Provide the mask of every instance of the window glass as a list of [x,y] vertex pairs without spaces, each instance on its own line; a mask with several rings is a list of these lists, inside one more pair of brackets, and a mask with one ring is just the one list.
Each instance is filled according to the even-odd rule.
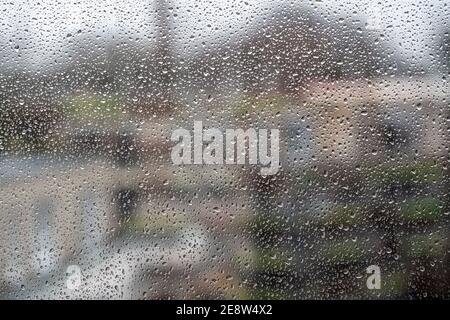
[[219,0],[203,1],[171,0],[30,1],[15,0],[0,2],[0,244],[0,298],[9,299],[397,299],[450,298],[449,188],[450,72],[449,0],[413,1],[326,0],[318,1]]

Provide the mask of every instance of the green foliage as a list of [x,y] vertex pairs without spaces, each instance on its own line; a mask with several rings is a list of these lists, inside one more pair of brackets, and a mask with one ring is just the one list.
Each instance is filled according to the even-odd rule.
[[409,222],[432,221],[437,219],[442,216],[443,212],[443,208],[440,204],[438,200],[432,197],[426,197],[417,199],[413,198],[408,200],[401,209],[400,214],[403,219]]
[[441,166],[432,161],[425,161],[418,163],[410,163],[397,166],[389,165],[385,165],[374,168],[370,167],[366,168],[366,175],[371,183],[378,186],[382,185],[398,183],[430,183],[442,180],[443,178],[443,170]]
[[65,107],[66,117],[71,120],[85,121],[92,120],[98,120],[106,118],[113,120],[118,119],[121,113],[120,104],[120,99],[118,95],[85,94],[77,95],[71,96],[66,99]]
[[412,236],[405,240],[403,244],[404,250],[408,256],[414,258],[443,257],[446,252],[446,235],[442,233],[436,232],[429,234],[417,234]]

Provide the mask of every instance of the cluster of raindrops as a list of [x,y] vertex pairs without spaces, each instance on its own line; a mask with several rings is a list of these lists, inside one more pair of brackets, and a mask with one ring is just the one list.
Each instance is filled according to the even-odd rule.
[[[0,265],[0,299],[340,299],[449,298],[450,286],[450,174],[449,163],[450,133],[450,13],[448,0],[406,2],[357,0],[347,1],[272,1],[246,0],[218,1],[139,0],[69,1],[65,2],[16,0],[0,3]],[[260,164],[251,164],[246,154],[244,164],[208,163],[174,164],[172,132],[182,127],[191,133],[199,120],[205,129],[243,129],[279,129],[279,169],[274,175],[261,175]],[[369,284],[372,268],[380,271],[381,288]],[[252,143],[247,135],[247,150]]]

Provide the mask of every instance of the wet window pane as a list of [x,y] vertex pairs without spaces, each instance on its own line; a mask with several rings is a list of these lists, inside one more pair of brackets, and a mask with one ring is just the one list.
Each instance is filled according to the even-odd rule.
[[450,100],[450,1],[444,0],[421,1],[264,1],[260,0],[206,1],[164,0],[38,1],[15,0],[0,3],[0,268],[0,299],[399,299],[450,298],[449,194]]

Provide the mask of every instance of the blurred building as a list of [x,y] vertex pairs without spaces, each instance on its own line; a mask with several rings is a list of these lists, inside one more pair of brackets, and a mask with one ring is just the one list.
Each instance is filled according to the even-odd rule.
[[[244,100],[239,123],[241,127],[267,127],[280,128],[282,144],[281,171],[276,177],[262,178],[256,172],[247,176],[247,180],[258,199],[256,209],[260,212],[250,225],[259,256],[264,262],[251,276],[251,280],[260,291],[255,293],[257,297],[275,297],[294,296],[299,298],[420,297],[422,293],[437,296],[445,295],[449,287],[449,276],[445,266],[449,262],[448,249],[448,173],[448,85],[443,79],[422,77],[321,82],[311,84],[298,99],[283,95],[273,96],[258,95]],[[384,273],[384,289],[379,292],[369,291],[365,286],[365,268],[374,264],[380,266]],[[245,110],[245,105],[253,107],[251,113]]]
[[11,286],[26,282],[30,278],[52,272],[70,256],[103,244],[115,231],[118,225],[118,220],[113,202],[113,188],[120,185],[119,171],[103,162],[89,162],[81,161],[69,162],[46,158],[31,157],[27,159],[6,158],[1,161],[1,227],[2,248],[0,254],[2,285]]

